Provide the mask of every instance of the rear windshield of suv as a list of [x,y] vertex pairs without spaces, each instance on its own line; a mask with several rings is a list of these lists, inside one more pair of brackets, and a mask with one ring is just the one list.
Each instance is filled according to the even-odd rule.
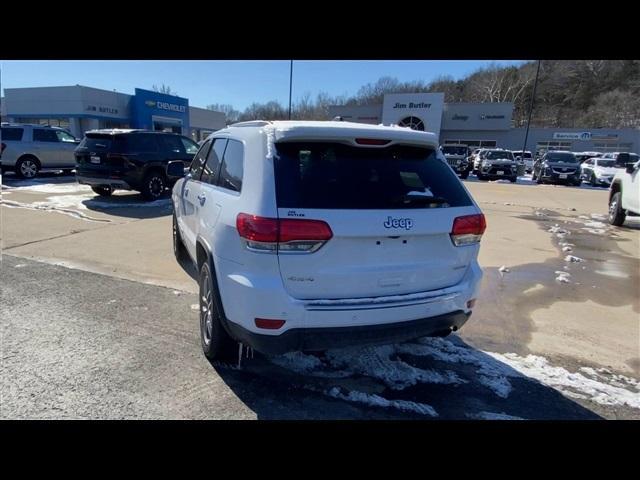
[[102,150],[109,150],[112,143],[113,135],[103,134],[86,134],[79,146],[79,148],[86,148],[97,151]]
[[344,209],[393,209],[471,206],[472,201],[455,174],[447,164],[438,158],[435,149],[410,146],[393,146],[382,148],[362,148],[336,143],[314,142],[276,143],[275,171],[277,204],[279,208]]

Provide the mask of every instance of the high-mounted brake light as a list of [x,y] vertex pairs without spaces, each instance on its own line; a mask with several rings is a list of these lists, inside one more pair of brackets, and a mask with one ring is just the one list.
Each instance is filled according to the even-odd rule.
[[390,140],[377,139],[363,138],[357,138],[356,137],[355,142],[360,145],[386,145],[390,143]]
[[309,253],[314,252],[332,238],[333,234],[328,224],[324,221],[304,219],[278,219],[261,217],[244,213],[237,215],[236,224],[239,235],[246,240],[247,247],[252,250],[260,251],[298,253]]
[[486,221],[483,214],[475,214],[455,218],[450,236],[453,242],[456,246],[460,246],[472,244],[480,242],[482,236],[486,228]]

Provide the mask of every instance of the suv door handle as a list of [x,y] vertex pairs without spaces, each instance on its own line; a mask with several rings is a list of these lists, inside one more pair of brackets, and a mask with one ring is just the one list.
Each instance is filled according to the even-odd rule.
[[189,189],[187,187],[184,191],[184,196],[187,197],[188,197],[189,193]]
[[199,201],[201,206],[204,205],[204,204],[206,200],[206,196],[202,194],[201,194],[197,196],[197,197]]

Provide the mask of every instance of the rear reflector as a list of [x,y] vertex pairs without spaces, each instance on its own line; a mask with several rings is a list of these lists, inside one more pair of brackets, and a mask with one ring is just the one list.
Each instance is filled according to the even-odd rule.
[[356,138],[355,141],[357,144],[364,145],[385,145],[391,142],[389,141],[391,140],[374,139],[364,138]]
[[304,219],[274,219],[241,213],[237,216],[236,225],[239,235],[247,241],[247,246],[251,249],[265,251],[280,251],[304,253],[310,253],[320,248],[324,243],[332,238],[333,234],[328,224],[324,221]]
[[480,240],[486,228],[486,221],[483,214],[474,214],[455,218],[450,236],[453,242],[457,246],[467,245],[480,242]]
[[279,329],[285,324],[285,320],[263,319],[259,318],[255,318],[255,324],[258,328],[265,329]]

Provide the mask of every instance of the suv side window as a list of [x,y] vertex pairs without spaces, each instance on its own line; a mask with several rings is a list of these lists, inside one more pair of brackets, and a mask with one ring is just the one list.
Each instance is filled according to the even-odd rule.
[[58,136],[56,135],[56,131],[52,129],[48,129],[34,128],[33,131],[33,141],[48,142],[59,142]]
[[158,147],[155,134],[133,134],[128,136],[127,141],[127,147],[130,152],[158,152]]
[[185,150],[188,155],[195,155],[198,150],[198,145],[194,142],[188,138],[182,136],[180,138],[183,144]]
[[162,135],[159,137],[161,148],[163,151],[181,155],[185,154],[184,146],[181,140],[178,136],[170,135]]
[[62,130],[55,130],[56,136],[57,136],[59,141],[61,142],[68,143],[76,143],[76,140],[74,136],[67,132]]
[[206,141],[202,146],[193,158],[190,168],[189,174],[193,180],[199,180],[205,163],[207,158],[207,155],[211,146],[212,141]]
[[1,130],[1,139],[4,141],[21,141],[23,136],[24,129],[20,128],[7,128],[3,127]]
[[224,154],[218,185],[223,188],[239,192],[241,191],[243,175],[243,170],[244,150],[243,145],[240,141],[230,139]]
[[222,138],[218,138],[214,140],[213,146],[210,150],[204,168],[201,179],[202,182],[208,183],[213,185],[217,185],[221,162],[227,145],[227,139]]

